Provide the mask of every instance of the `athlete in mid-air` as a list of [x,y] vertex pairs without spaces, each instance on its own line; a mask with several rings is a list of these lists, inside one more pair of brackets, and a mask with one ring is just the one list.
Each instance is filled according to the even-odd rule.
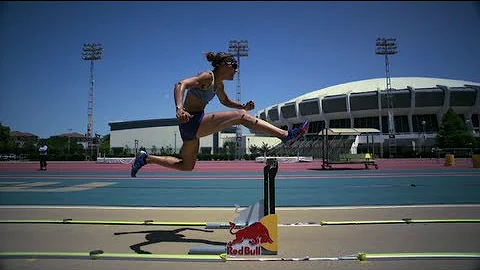
[[[224,80],[233,80],[238,68],[238,63],[234,57],[224,52],[214,53],[210,52],[206,54],[207,60],[212,63],[213,70],[204,72],[192,77],[184,79],[175,84],[174,92],[176,107],[176,116],[179,121],[180,132],[183,142],[182,159],[171,156],[158,156],[150,155],[145,151],[140,151],[131,167],[131,177],[135,177],[141,167],[147,164],[155,164],[183,171],[190,171],[194,169],[199,149],[199,138],[218,132],[236,125],[242,125],[250,129],[279,138],[288,145],[292,144],[306,133],[310,122],[306,121],[296,129],[283,130],[265,121],[250,115],[247,111],[254,109],[255,105],[254,101],[250,101],[243,105],[230,99],[227,95],[224,86]],[[222,111],[204,114],[205,107],[216,96],[224,106],[237,110]]]

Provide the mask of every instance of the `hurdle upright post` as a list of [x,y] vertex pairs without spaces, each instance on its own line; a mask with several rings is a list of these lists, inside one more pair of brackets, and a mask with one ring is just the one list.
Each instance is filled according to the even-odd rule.
[[275,214],[275,177],[278,171],[278,160],[275,158],[270,158],[266,160],[266,164],[264,168],[264,216],[271,214]]

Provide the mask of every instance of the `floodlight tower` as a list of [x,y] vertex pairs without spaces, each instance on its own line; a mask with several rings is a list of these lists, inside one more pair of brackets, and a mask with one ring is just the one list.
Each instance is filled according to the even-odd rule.
[[[240,72],[241,68],[240,67],[240,58],[248,56],[248,40],[231,40],[229,43],[229,52],[232,56],[236,56],[238,64],[237,83],[237,90],[236,94],[237,102],[241,103],[241,93]],[[236,125],[236,158],[241,160],[242,154],[241,148],[242,146],[242,134],[241,125]]]
[[386,76],[387,105],[388,116],[389,146],[389,154],[392,158],[396,152],[396,147],[395,128],[393,110],[393,98],[391,86],[391,81],[388,55],[392,55],[398,53],[397,49],[396,38],[377,38],[376,43],[376,54],[385,56]]
[[90,84],[88,104],[87,111],[88,115],[87,130],[87,139],[88,149],[90,149],[90,157],[93,153],[93,146],[92,146],[94,131],[93,121],[94,117],[94,61],[102,59],[103,51],[103,46],[99,43],[87,43],[83,45],[82,56],[82,60],[90,60]]

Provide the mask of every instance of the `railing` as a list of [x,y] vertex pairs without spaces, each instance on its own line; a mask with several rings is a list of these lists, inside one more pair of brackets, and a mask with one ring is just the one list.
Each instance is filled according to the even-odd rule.
[[[316,159],[322,158],[324,149],[323,148],[323,136],[309,136],[308,138],[304,138],[300,139],[290,146],[280,143],[274,146],[268,153],[268,155],[273,156],[311,156]],[[350,136],[347,138],[345,136],[336,138],[334,137],[329,138],[328,143],[328,152],[329,158],[338,159],[341,153],[349,153],[351,146],[354,141],[354,136]]]

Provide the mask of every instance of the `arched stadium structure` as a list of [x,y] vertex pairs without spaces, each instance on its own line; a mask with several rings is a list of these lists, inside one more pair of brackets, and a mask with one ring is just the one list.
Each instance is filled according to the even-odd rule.
[[[386,78],[371,79],[340,84],[311,92],[281,103],[270,106],[257,112],[256,116],[281,128],[294,127],[308,119],[311,123],[307,136],[318,134],[323,128],[376,128],[382,132],[374,137],[375,147],[381,156],[388,147],[388,112],[386,84]],[[439,129],[442,117],[450,107],[465,120],[467,127],[475,136],[479,136],[480,130],[479,120],[480,106],[480,83],[458,80],[422,77],[391,77],[392,109],[394,117],[395,136],[397,149],[405,148],[410,149],[415,145],[419,138],[423,138],[422,145],[430,149],[436,142],[435,138]],[[311,147],[304,147],[303,153],[299,153],[298,149],[289,154],[296,154],[318,156]]]

